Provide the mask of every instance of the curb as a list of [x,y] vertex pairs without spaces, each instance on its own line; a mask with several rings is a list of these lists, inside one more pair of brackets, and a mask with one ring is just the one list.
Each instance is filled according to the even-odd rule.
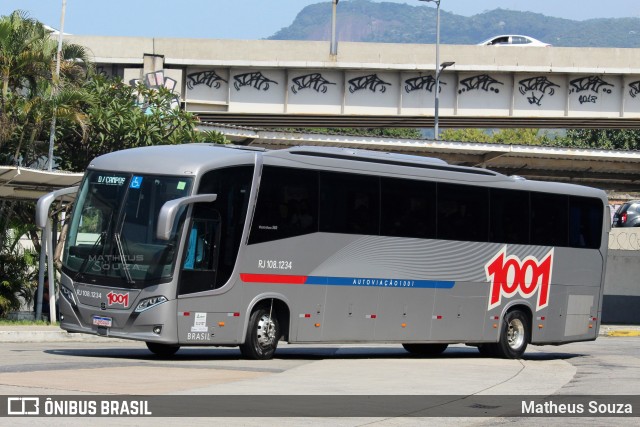
[[640,337],[640,325],[600,325],[599,336],[610,337]]
[[603,334],[602,332],[600,335],[611,337],[640,337],[640,331],[638,330],[611,330],[613,331],[608,331]]
[[[0,329],[0,343],[7,343],[52,342],[104,342],[105,337],[78,333],[70,333],[61,329],[52,327],[51,330],[44,330],[40,328],[36,329],[25,328],[13,328],[9,330],[4,330]],[[124,342],[128,340],[126,340],[112,338],[110,340]]]

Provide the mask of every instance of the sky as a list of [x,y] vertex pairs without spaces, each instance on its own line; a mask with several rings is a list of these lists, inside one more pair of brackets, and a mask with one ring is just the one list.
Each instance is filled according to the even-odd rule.
[[[282,28],[291,24],[298,13],[307,5],[322,2],[321,0],[105,0],[67,0],[64,33],[84,35],[227,39],[260,39],[269,37]],[[597,18],[640,17],[640,0],[441,0],[441,10],[467,16],[498,8],[534,12],[556,17],[578,20]],[[17,9],[27,11],[30,16],[54,28],[59,28],[63,0],[0,0],[0,15],[7,15]],[[417,0],[384,0],[424,7],[434,7],[434,4]],[[327,4],[327,14],[331,13],[330,0],[324,0]]]

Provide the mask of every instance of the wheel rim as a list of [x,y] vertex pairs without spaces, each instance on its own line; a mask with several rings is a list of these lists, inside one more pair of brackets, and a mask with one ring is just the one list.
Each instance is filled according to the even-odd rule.
[[275,341],[275,337],[276,331],[275,324],[271,318],[267,315],[263,315],[260,319],[258,323],[258,330],[257,339],[258,343],[261,348],[265,348],[273,346]]
[[508,344],[511,349],[517,350],[522,347],[525,339],[524,326],[523,322],[519,318],[513,319],[509,322],[507,334]]

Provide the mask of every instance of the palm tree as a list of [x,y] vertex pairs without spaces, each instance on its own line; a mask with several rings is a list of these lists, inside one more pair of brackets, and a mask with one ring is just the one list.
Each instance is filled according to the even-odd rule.
[[[81,134],[85,133],[86,125],[85,106],[93,101],[82,87],[92,69],[86,49],[77,45],[66,43],[62,45],[60,74],[56,74],[57,45],[50,32],[40,23],[21,11],[16,11],[8,16],[0,16],[0,163],[22,163],[28,166],[40,163],[48,148],[44,141],[48,140],[50,125],[54,117],[73,122],[80,126],[74,126]],[[39,245],[36,230],[19,228],[33,223],[33,204],[0,199],[0,314],[16,307],[16,292],[27,291],[30,281],[20,275],[25,272],[28,254],[17,251],[16,229],[19,237],[25,230],[38,249]]]
[[11,15],[0,17],[0,77],[2,85],[0,92],[0,152],[6,153],[4,161],[20,162],[22,149],[33,153],[29,158],[31,164],[45,151],[42,147],[38,150],[35,144],[46,136],[47,128],[46,123],[50,123],[54,116],[75,121],[84,132],[86,128],[86,118],[82,113],[81,105],[92,100],[81,87],[88,74],[92,69],[87,50],[82,46],[66,43],[62,44],[60,75],[55,74],[55,66],[57,55],[57,42],[50,36],[50,32],[41,23],[28,17],[27,13],[15,10]]
[[42,57],[34,48],[38,42],[46,37],[46,29],[36,21],[28,17],[27,13],[20,11],[15,11],[11,15],[0,17],[0,76],[2,80],[1,104],[3,113],[5,109],[5,103],[10,91],[16,91],[28,86],[33,87],[37,78],[42,76],[47,64],[42,62]]

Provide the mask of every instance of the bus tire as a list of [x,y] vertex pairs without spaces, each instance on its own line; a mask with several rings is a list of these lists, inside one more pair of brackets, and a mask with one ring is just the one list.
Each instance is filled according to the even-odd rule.
[[449,344],[425,344],[405,343],[407,344],[402,344],[405,350],[413,354],[424,356],[435,356],[440,354],[444,352],[447,348]]
[[173,345],[160,343],[150,342],[146,342],[147,348],[153,353],[158,356],[163,357],[168,357],[172,356],[180,349],[180,345]]
[[267,360],[272,358],[277,347],[281,332],[278,320],[275,312],[270,312],[269,308],[259,308],[252,313],[250,317],[246,338],[244,343],[239,346],[242,356],[247,359],[256,360]]
[[503,322],[499,339],[497,343],[490,345],[495,355],[502,358],[511,359],[518,359],[522,357],[528,345],[530,334],[530,324],[528,316],[523,312],[519,310],[513,310],[506,314]]

